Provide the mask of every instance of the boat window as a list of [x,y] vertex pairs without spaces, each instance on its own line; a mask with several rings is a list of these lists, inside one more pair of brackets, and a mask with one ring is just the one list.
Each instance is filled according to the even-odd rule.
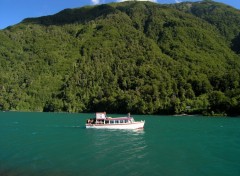
[[119,123],[119,121],[117,120],[115,120],[115,123]]
[[120,120],[120,123],[123,123],[123,120]]
[[110,122],[107,120],[106,119],[105,124],[108,124]]
[[112,124],[115,122],[112,120],[109,122]]
[[125,123],[129,122],[127,121],[129,120],[125,120]]
[[103,121],[101,120],[98,121],[99,124],[103,124]]

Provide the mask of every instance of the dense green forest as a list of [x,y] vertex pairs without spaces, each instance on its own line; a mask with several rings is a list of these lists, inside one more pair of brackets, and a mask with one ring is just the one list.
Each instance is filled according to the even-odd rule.
[[106,111],[110,113],[124,113],[129,112],[143,114],[176,114],[187,113],[191,114],[198,113],[214,115],[219,114],[240,115],[240,11],[224,4],[206,0],[199,2],[187,2],[167,5],[148,2],[129,2],[115,3],[71,9],[66,9],[54,15],[35,18],[29,18],[16,25],[0,30],[0,110],[62,112],[83,112]]

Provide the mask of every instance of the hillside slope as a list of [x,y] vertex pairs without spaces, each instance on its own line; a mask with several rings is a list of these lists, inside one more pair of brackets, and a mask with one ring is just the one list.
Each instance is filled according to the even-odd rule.
[[170,5],[170,6],[182,11],[195,15],[195,16],[207,21],[208,22],[216,27],[220,33],[226,40],[229,43],[233,50],[239,54],[239,50],[240,46],[239,44],[240,40],[240,10],[235,9],[229,6],[224,4],[206,0],[205,1],[198,3],[194,3],[186,2],[179,4],[174,4]]
[[[188,4],[168,5],[163,5],[147,2],[124,2],[72,9],[66,9],[54,15],[37,18],[29,18],[19,24],[0,31],[0,90],[0,109],[5,110],[32,111],[57,111],[78,112],[101,111],[124,113],[128,112],[145,114],[178,113],[186,112],[191,113],[208,112],[217,113],[240,114],[240,57],[238,51],[239,38],[237,28],[229,26],[229,30],[233,28],[231,35],[224,35],[221,29],[221,22],[214,23],[208,19],[214,19],[212,12],[208,18],[206,13],[192,13],[202,10],[203,4],[208,12],[211,5],[220,5],[213,2],[192,3],[191,10],[183,8]],[[236,18],[240,18],[235,8],[225,7],[236,12]],[[237,20],[230,25],[235,26],[239,25]],[[225,8],[221,3],[221,8]]]

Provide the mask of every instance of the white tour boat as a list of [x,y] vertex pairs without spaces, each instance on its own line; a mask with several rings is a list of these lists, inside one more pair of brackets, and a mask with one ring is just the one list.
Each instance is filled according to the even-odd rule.
[[105,129],[140,129],[144,128],[145,121],[134,121],[133,117],[130,117],[130,113],[125,117],[120,117],[114,118],[108,117],[106,116],[106,112],[97,112],[96,115],[96,117],[91,119],[87,119],[86,124],[86,128],[90,128]]

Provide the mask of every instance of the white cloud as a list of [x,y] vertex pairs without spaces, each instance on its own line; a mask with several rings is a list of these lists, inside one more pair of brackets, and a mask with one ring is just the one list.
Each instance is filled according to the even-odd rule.
[[95,4],[100,4],[100,0],[91,0],[92,4],[97,5]]
[[[157,2],[157,0],[135,0],[138,1],[146,1]],[[117,2],[130,1],[136,1],[134,0],[117,0]]]
[[176,3],[181,3],[183,1],[179,0],[175,0]]

